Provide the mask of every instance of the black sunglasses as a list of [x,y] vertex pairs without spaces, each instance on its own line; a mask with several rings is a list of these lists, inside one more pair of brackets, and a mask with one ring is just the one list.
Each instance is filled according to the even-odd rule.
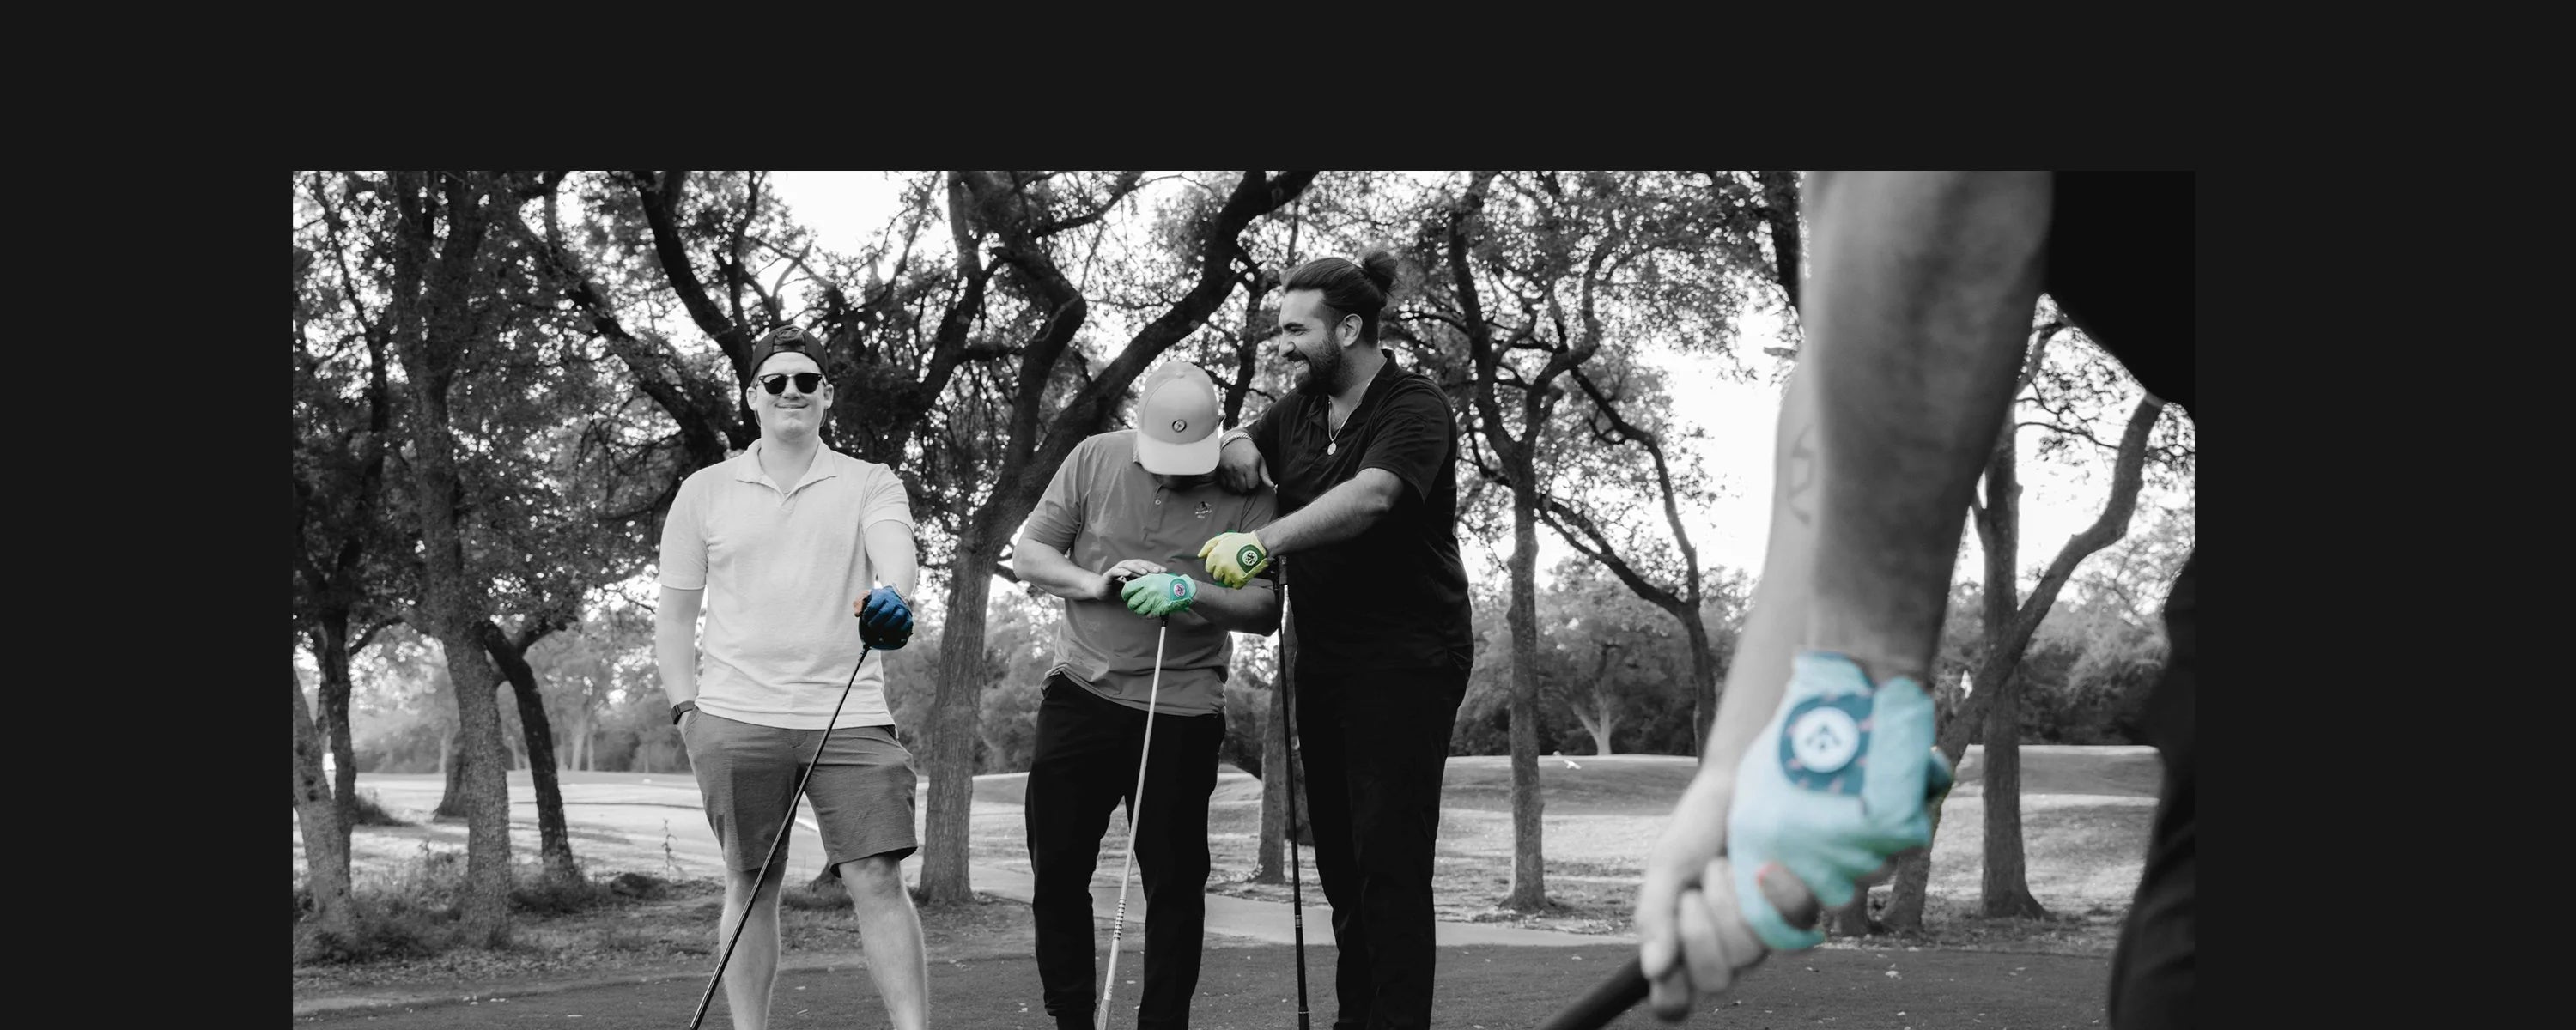
[[[812,394],[825,377],[820,373],[794,373],[792,377],[799,392]],[[760,376],[757,380],[770,395],[778,395],[783,392],[786,382],[792,376],[783,373]]]

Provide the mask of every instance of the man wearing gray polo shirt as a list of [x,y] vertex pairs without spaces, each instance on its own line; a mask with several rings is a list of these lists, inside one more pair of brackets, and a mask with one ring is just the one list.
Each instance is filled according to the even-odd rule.
[[[842,878],[854,905],[868,970],[896,1028],[927,1027],[926,962],[919,920],[902,881],[899,862],[918,847],[914,829],[915,771],[885,702],[883,657],[863,661],[862,641],[879,650],[901,647],[913,627],[903,596],[912,592],[918,567],[904,484],[887,467],[841,454],[820,442],[820,428],[834,398],[816,339],[791,326],[765,335],[755,348],[745,398],[762,434],[744,453],[685,479],[666,520],[661,541],[656,639],[659,670],[729,872],[718,942],[736,940],[736,923],[749,918],[723,970],[726,997],[736,1030],[764,1028],[780,949],[777,908],[785,861],[768,862],[807,761],[815,762],[807,789],[826,852],[825,876]],[[702,645],[693,639],[701,610],[706,616]]]
[[[1269,579],[1253,579],[1237,590],[1189,575],[1199,543],[1216,533],[1265,527],[1274,515],[1271,491],[1234,494],[1215,484],[1219,414],[1212,381],[1196,366],[1174,360],[1148,376],[1140,396],[1136,428],[1086,438],[1062,463],[1016,541],[1013,564],[1019,578],[1065,600],[1055,664],[1045,683],[1024,809],[1034,882],[1032,906],[1045,1008],[1061,1028],[1092,1028],[1098,977],[1090,883],[1111,813],[1126,799],[1147,906],[1138,1028],[1186,1027],[1198,977],[1208,855],[1208,804],[1225,727],[1222,688],[1231,651],[1229,631],[1268,634],[1278,626],[1279,605]],[[1140,807],[1133,797],[1149,717],[1153,728]],[[1163,633],[1159,688],[1155,684],[1158,633]]]

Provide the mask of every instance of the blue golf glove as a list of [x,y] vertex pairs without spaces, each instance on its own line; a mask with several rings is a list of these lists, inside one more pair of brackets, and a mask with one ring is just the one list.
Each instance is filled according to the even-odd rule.
[[1130,611],[1147,618],[1162,618],[1188,609],[1194,600],[1197,592],[1194,580],[1186,576],[1168,573],[1153,573],[1128,580],[1121,590],[1122,598]]
[[860,634],[863,642],[873,650],[898,650],[907,643],[914,627],[912,615],[907,604],[891,586],[880,586],[869,592],[860,602],[856,614],[860,621]]
[[1791,928],[1758,887],[1760,875],[1795,875],[1827,910],[1850,903],[1857,879],[1877,871],[1899,853],[1931,844],[1929,803],[1946,793],[1954,779],[1948,764],[1934,747],[1934,709],[1930,696],[1912,678],[1898,677],[1873,687],[1857,664],[1839,654],[1806,650],[1794,658],[1792,675],[1778,712],[1739,763],[1726,834],[1736,896],[1747,923],[1772,950],[1799,950],[1821,943],[1823,932]]

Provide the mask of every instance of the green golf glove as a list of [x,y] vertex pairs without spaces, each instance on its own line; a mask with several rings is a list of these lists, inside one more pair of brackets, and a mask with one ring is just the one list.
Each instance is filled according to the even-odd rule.
[[1154,573],[1130,579],[1122,589],[1122,599],[1132,612],[1147,618],[1161,618],[1189,609],[1197,593],[1194,581],[1188,577],[1169,573]]
[[1230,588],[1238,588],[1269,565],[1270,553],[1253,532],[1228,532],[1209,539],[1198,552],[1198,557],[1205,559],[1206,570],[1215,581]]

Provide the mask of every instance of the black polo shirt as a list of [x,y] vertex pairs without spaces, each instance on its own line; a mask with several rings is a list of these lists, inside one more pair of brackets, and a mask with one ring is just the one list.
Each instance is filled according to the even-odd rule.
[[1446,396],[1429,376],[1401,371],[1391,354],[1334,440],[1327,398],[1295,393],[1270,407],[1248,431],[1278,486],[1277,511],[1285,518],[1368,468],[1384,468],[1404,483],[1394,506],[1359,536],[1285,557],[1296,658],[1302,668],[1469,666],[1473,655],[1473,634],[1468,588],[1456,534],[1458,439]]

